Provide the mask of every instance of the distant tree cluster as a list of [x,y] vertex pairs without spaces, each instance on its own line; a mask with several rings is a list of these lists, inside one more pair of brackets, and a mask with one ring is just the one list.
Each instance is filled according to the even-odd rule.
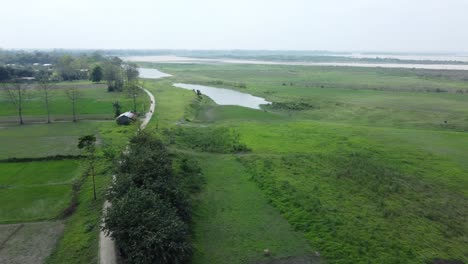
[[200,174],[200,170],[196,162],[188,162],[186,158],[181,161],[176,172],[173,167],[173,159],[162,142],[149,134],[141,132],[131,140],[127,151],[121,155],[116,171],[116,178],[112,186],[109,198],[112,204],[105,216],[105,229],[116,241],[127,264],[128,263],[162,263],[166,264],[179,263],[188,263],[193,249],[189,239],[189,225],[191,214],[190,192],[197,189],[201,181],[193,181]]
[[[139,75],[138,66],[133,63],[128,63],[123,61],[117,57],[111,57],[104,62],[102,67],[103,77],[107,84],[109,92],[120,92],[126,89],[131,97],[135,97],[138,92],[137,82]],[[99,69],[93,69],[93,74],[95,71],[99,71]],[[94,74],[91,75],[94,76]]]
[[46,76],[52,81],[68,81],[89,79],[91,69],[107,60],[104,56],[97,52],[91,53],[74,53],[51,51],[53,52],[46,52],[6,51],[0,50],[0,81],[10,81],[16,78],[27,77],[34,77],[40,79]]

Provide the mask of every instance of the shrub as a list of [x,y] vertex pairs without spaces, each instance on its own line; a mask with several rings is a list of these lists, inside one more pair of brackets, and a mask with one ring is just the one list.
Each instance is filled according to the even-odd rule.
[[299,111],[315,109],[319,109],[321,107],[316,106],[306,102],[274,102],[269,106],[271,109],[280,110],[286,110]]
[[170,138],[173,143],[177,143],[187,147],[202,151],[218,153],[233,153],[246,152],[250,151],[246,145],[240,142],[240,135],[234,130],[222,127],[215,128],[209,127],[205,127],[203,128],[194,128],[186,129],[180,128],[173,130],[166,130],[166,135]]

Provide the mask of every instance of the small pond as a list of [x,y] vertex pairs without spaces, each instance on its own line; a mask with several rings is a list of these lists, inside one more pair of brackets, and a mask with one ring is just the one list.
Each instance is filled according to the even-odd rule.
[[220,105],[235,105],[255,109],[260,109],[260,105],[267,104],[271,103],[262,98],[249,94],[240,92],[229,89],[213,87],[201,85],[189,84],[179,83],[175,83],[174,86],[180,88],[191,90],[199,90],[203,94],[208,96],[216,103]]
[[142,78],[151,79],[158,79],[160,78],[172,76],[172,75],[164,73],[156,69],[144,68],[139,68],[140,77]]

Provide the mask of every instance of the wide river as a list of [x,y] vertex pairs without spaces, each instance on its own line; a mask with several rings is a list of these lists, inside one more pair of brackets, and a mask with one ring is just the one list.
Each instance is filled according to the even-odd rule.
[[[240,92],[229,89],[200,85],[179,83],[178,83],[176,83],[172,86],[189,90],[199,90],[203,94],[209,96],[213,101],[219,105],[235,105],[255,109],[260,109],[260,105],[268,104],[270,103],[263,98]],[[156,69],[140,68],[140,77],[150,79],[157,79],[165,77],[172,76]]]
[[400,63],[373,63],[335,62],[304,62],[296,61],[292,62],[284,61],[275,61],[255,60],[237,59],[215,58],[211,59],[195,58],[175,56],[131,56],[129,57],[123,57],[123,59],[128,61],[143,62],[168,63],[176,63],[189,64],[193,63],[206,64],[215,64],[219,63],[230,64],[252,64],[275,65],[291,65],[314,66],[352,67],[388,68],[399,68],[422,69],[445,70],[468,70],[468,64],[422,64]]

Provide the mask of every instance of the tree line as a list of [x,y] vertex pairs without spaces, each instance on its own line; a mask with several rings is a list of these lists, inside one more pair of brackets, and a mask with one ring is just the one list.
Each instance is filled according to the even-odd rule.
[[166,264],[179,263],[189,263],[192,252],[192,246],[190,240],[190,225],[192,210],[190,196],[201,187],[201,171],[196,162],[186,157],[182,158],[171,155],[160,140],[145,132],[140,132],[131,139],[127,149],[121,156],[115,166],[115,180],[110,188],[109,199],[112,205],[106,212],[104,220],[105,225],[104,230],[115,239],[121,254],[127,263],[162,263]]

